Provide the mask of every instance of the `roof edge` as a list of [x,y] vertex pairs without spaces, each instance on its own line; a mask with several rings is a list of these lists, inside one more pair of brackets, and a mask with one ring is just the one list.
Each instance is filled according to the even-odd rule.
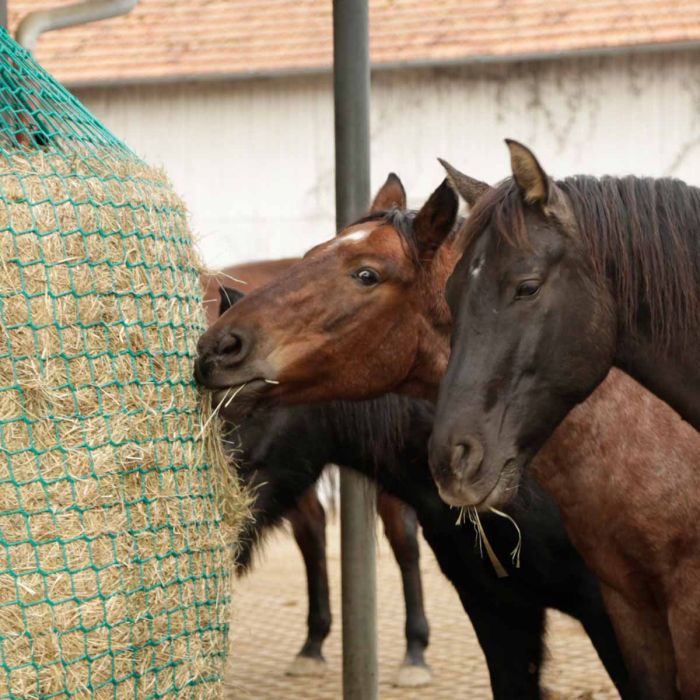
[[[700,49],[700,39],[691,41],[654,43],[650,44],[632,44],[623,46],[590,48],[524,53],[505,55],[480,55],[449,59],[423,59],[372,64],[371,68],[372,72],[385,72],[410,69],[453,67],[473,65],[504,64],[520,62],[533,62],[552,61],[573,58],[588,58],[649,53],[678,52]],[[101,80],[73,81],[62,81],[65,86],[73,90],[141,86],[225,82],[239,82],[313,76],[332,75],[332,66],[316,66],[308,68],[265,69],[242,72],[231,72],[191,74],[147,77],[129,77]]]

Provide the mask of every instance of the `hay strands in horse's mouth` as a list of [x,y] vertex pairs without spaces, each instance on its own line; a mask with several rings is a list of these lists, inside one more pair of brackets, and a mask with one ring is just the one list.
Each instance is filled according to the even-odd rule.
[[[482,524],[478,511],[474,508],[461,507],[457,518],[456,525],[463,525],[468,517],[475,529],[481,555],[483,556],[483,552],[482,545],[486,550],[487,554],[499,578],[507,578],[509,574],[499,559],[488,538]],[[518,539],[515,547],[511,552],[511,558],[516,568],[520,568],[520,557],[522,549],[522,534],[520,529],[515,520],[508,514],[491,507],[490,511],[499,516],[508,519],[514,526],[518,535]]]
[[244,390],[247,385],[255,381],[262,381],[269,384],[278,385],[280,381],[264,378],[260,379],[253,379],[234,387],[229,387],[225,392],[223,397],[212,411],[205,423],[201,426],[200,430],[195,439],[198,440],[204,435],[207,428],[210,423],[218,414],[222,407],[227,409],[239,393]]
[[224,402],[227,398],[229,391],[228,389],[223,397],[211,412],[209,416],[205,422],[201,426],[200,430],[196,436],[194,441],[199,441],[204,435],[209,425],[219,413],[222,406]]
[[[241,391],[251,382],[245,382],[237,387],[231,394],[231,395],[223,406],[227,408]],[[228,389],[222,401],[226,398],[231,389]],[[219,406],[222,404],[220,402]]]
[[[228,407],[236,397],[245,387],[254,382],[258,381],[262,381],[269,384],[277,385],[281,382],[274,380],[263,378],[259,379],[252,379],[237,386],[230,397],[226,400],[228,393],[231,392],[234,387],[230,387],[226,392],[222,400],[222,401],[227,400],[223,407],[228,409]],[[219,406],[222,404],[220,402]]]
[[235,398],[250,382],[245,382],[238,386],[232,392],[232,388],[227,389],[222,398],[215,407],[206,421],[202,426],[198,434],[195,439],[197,440],[201,439],[210,423],[219,413],[222,407],[227,408]]

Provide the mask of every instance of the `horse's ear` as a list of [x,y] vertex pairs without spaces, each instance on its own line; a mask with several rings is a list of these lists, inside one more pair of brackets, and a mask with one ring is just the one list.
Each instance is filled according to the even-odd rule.
[[243,298],[245,294],[239,290],[223,286],[220,286],[220,293],[219,316],[223,315],[226,311]]
[[448,162],[438,157],[438,160],[446,171],[448,180],[451,185],[471,208],[483,194],[490,189],[490,185],[470,177],[458,170]]
[[387,211],[395,208],[401,210],[405,210],[407,206],[406,192],[399,178],[395,173],[391,172],[384,183],[375,196],[370,208],[370,213]]
[[544,206],[549,202],[550,194],[550,180],[532,152],[524,145],[514,140],[506,139],[506,143],[510,151],[512,174],[526,203]]
[[430,259],[454,227],[456,221],[459,203],[457,195],[446,178],[429,198],[417,214],[414,220],[414,229],[417,242],[423,259]]

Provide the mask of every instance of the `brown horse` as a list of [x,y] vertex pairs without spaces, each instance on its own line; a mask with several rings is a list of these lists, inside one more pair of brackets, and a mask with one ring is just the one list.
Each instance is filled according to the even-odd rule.
[[[313,486],[305,490],[291,508],[286,509],[284,515],[291,526],[293,535],[303,557],[306,572],[308,597],[307,637],[300,651],[286,672],[291,675],[315,675],[326,669],[321,646],[330,632],[331,615],[326,555],[326,514]],[[406,611],[406,654],[395,680],[397,686],[414,687],[428,684],[431,680],[431,672],[425,661],[424,652],[428,645],[429,627],[424,608],[417,533],[417,520],[415,512],[398,498],[380,490],[377,495],[377,510],[401,573]],[[208,324],[212,325],[218,317],[223,294],[234,295],[236,290],[251,291],[275,279],[299,259],[280,259],[230,266],[217,273],[203,276],[204,304]],[[258,538],[263,527],[279,504],[282,494],[274,492],[277,485],[272,477],[267,484],[267,499],[264,506],[257,498],[252,509],[263,509],[265,513],[258,513],[252,526]],[[243,557],[239,564],[241,570],[248,569],[253,541],[243,546]],[[230,298],[224,308],[229,308],[234,300]]]
[[445,341],[450,329],[450,315],[441,295],[455,257],[438,243],[453,226],[458,204],[450,185],[443,183],[418,215],[405,214],[405,193],[397,178],[390,176],[373,203],[372,210],[382,214],[372,215],[346,228],[338,237],[309,251],[301,264],[290,267],[271,283],[246,296],[212,325],[199,341],[195,375],[201,384],[217,392],[216,402],[236,392],[229,408],[236,411],[239,404],[312,403],[337,399],[363,399],[394,391],[434,400],[450,352]]
[[[389,181],[374,201],[374,214],[309,252],[306,258],[271,285],[250,296],[220,320],[200,342],[199,380],[222,393],[254,377],[273,378],[281,383],[249,388],[248,397],[258,404],[369,397],[392,389],[434,397],[449,353],[450,315],[442,294],[445,281],[461,252],[452,231],[457,203],[443,183],[418,213],[402,212],[406,201],[395,194],[396,184]],[[638,688],[635,698],[678,698],[676,677],[684,699],[699,697],[700,582],[700,501],[698,497],[699,438],[669,407],[619,372],[612,372],[597,392],[564,421],[534,461],[536,472],[559,501],[567,528],[587,561],[603,581],[605,598]],[[443,495],[451,502],[462,502],[460,474],[449,461],[433,473]],[[463,177],[459,187],[471,204],[487,190],[480,182]],[[230,338],[238,338],[232,353],[225,352]]]

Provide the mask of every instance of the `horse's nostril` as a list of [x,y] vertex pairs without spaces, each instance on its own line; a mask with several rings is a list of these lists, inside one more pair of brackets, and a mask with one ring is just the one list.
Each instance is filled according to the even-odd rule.
[[238,331],[229,331],[219,339],[217,353],[224,365],[229,365],[232,363],[239,363],[245,358],[248,353],[249,344],[246,335]]
[[484,452],[483,447],[480,441],[473,437],[467,436],[461,440],[458,444],[454,445],[452,453],[452,465],[453,471],[459,474],[462,479],[474,481],[477,478],[483,462]]
[[455,444],[452,449],[451,458],[451,466],[453,472],[459,472],[461,468],[462,463],[465,457],[465,445],[461,444]]
[[232,335],[220,346],[219,350],[221,355],[235,355],[239,354],[243,346],[242,340],[236,335]]

